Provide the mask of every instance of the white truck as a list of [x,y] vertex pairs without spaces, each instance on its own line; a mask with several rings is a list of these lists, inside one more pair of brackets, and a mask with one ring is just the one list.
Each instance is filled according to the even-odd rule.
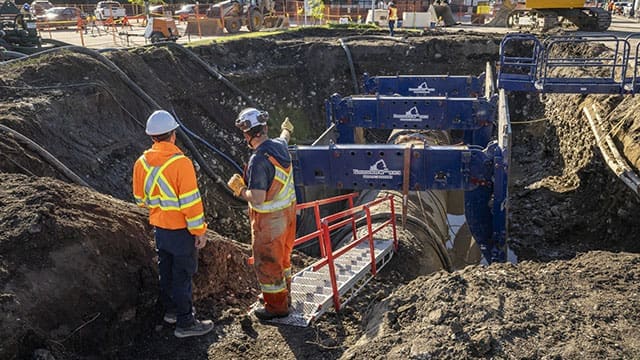
[[97,6],[94,12],[96,19],[100,20],[104,20],[110,18],[119,19],[117,18],[122,18],[126,16],[126,9],[119,3],[115,1],[101,1],[97,3]]

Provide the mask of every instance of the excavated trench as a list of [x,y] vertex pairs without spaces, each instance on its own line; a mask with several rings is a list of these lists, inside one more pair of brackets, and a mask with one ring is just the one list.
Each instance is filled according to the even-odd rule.
[[[325,130],[324,102],[332,93],[353,94],[362,75],[436,74],[478,75],[497,58],[500,37],[468,33],[424,35],[393,39],[341,30],[308,29],[279,35],[201,46],[192,50],[202,61],[173,46],[96,53],[72,48],[0,65],[0,212],[0,339],[0,358],[26,358],[51,355],[57,358],[320,358],[449,357],[572,357],[585,351],[597,357],[640,357],[640,337],[631,331],[640,324],[638,305],[640,247],[634,236],[640,228],[637,199],[607,170],[594,147],[579,107],[594,100],[609,107],[607,121],[614,125],[624,122],[617,139],[632,160],[640,122],[633,99],[586,96],[509,94],[512,121],[547,120],[514,125],[513,163],[511,185],[510,245],[523,264],[515,265],[470,266],[452,273],[438,270],[460,268],[479,259],[470,248],[471,238],[461,230],[457,249],[446,250],[449,231],[445,208],[452,197],[436,192],[411,193],[408,213],[414,218],[400,234],[400,250],[388,267],[339,314],[329,313],[308,329],[263,325],[245,316],[247,306],[255,299],[257,283],[245,259],[250,255],[248,225],[244,205],[230,195],[222,184],[250,154],[232,123],[239,109],[253,104],[270,111],[274,130],[287,115],[297,126],[292,143],[310,144]],[[179,143],[200,165],[199,179],[210,229],[208,246],[202,252],[193,291],[199,316],[213,318],[217,324],[213,335],[179,342],[160,321],[152,236],[144,211],[135,208],[131,201],[131,165],[150,144],[142,128],[147,115],[156,107],[174,111],[186,128]],[[296,271],[312,261],[312,257],[296,252],[293,263]],[[385,142],[389,132],[367,131],[368,141]],[[592,344],[594,335],[615,343]],[[521,304],[541,304],[539,312]],[[192,131],[204,140],[187,136]]]

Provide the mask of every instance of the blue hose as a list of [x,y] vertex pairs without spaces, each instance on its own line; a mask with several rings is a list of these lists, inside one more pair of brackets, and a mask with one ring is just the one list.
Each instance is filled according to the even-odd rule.
[[190,137],[194,138],[204,144],[205,146],[219,155],[238,170],[239,173],[243,174],[243,168],[237,163],[227,155],[193,132],[184,125],[179,119],[177,115],[172,108],[172,112],[176,120],[180,126]]

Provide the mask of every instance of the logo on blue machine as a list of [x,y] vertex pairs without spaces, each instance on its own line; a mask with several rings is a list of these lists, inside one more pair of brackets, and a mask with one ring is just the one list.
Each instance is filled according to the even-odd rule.
[[391,179],[395,176],[401,175],[401,170],[390,170],[383,159],[380,159],[366,170],[357,169],[353,169],[353,174],[356,175],[361,176],[365,179]]
[[418,110],[415,106],[410,109],[404,114],[393,114],[393,118],[402,121],[420,121],[425,120],[429,118],[429,115],[421,115],[418,111]]
[[414,93],[415,94],[429,94],[437,89],[433,88],[429,88],[427,82],[425,81],[416,88],[410,88],[408,89],[409,91]]

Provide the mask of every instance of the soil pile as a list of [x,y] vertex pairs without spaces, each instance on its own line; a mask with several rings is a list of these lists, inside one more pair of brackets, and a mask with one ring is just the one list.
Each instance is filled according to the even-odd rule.
[[[153,328],[152,319],[160,310],[156,307],[157,275],[152,240],[152,230],[148,224],[146,212],[133,205],[85,188],[42,177],[30,177],[1,173],[0,178],[0,202],[3,210],[0,214],[0,279],[3,286],[0,296],[2,313],[0,334],[3,340],[0,349],[3,358],[29,358],[35,348],[49,349],[64,358],[70,355],[94,354],[97,350],[107,355],[115,351],[112,346],[125,343]],[[206,297],[213,300],[210,308],[221,309],[243,302],[252,302],[255,297],[255,282],[253,273],[245,263],[250,251],[247,246],[223,238],[213,232],[208,235],[209,245],[200,252],[199,272],[194,282],[197,290],[194,294],[195,300]],[[215,281],[232,277],[234,281]]]
[[[431,277],[411,266],[420,259],[420,245],[401,244],[399,255],[339,314],[329,313],[309,328],[264,325],[244,315],[258,288],[248,265],[248,224],[244,207],[214,178],[199,174],[210,230],[208,246],[200,253],[200,268],[194,284],[198,316],[216,321],[215,332],[200,338],[174,339],[171,326],[163,325],[155,297],[157,289],[151,229],[146,225],[146,213],[131,204],[131,165],[150,143],[142,128],[153,106],[129,82],[129,78],[161,107],[174,110],[183,123],[210,143],[179,144],[191,156],[201,153],[204,164],[225,180],[250,153],[232,124],[238,110],[254,102],[270,112],[274,134],[285,115],[296,125],[295,144],[309,143],[325,128],[324,100],[336,92],[346,96],[356,92],[346,52],[338,39],[347,45],[357,77],[366,72],[375,75],[422,74],[478,75],[485,70],[485,62],[497,60],[500,37],[471,34],[416,36],[393,40],[371,33],[307,29],[270,37],[215,44],[192,49],[238,88],[231,87],[179,50],[159,47],[104,53],[126,76],[109,67],[101,57],[73,52],[55,53],[0,67],[0,122],[37,142],[93,188],[70,184],[62,171],[17,137],[2,130],[5,141],[0,142],[0,255],[1,357],[31,357],[37,348],[39,356],[79,359],[102,357],[124,359],[172,358],[209,359],[377,358],[558,357],[640,357],[639,340],[632,330],[640,326],[638,311],[638,255],[639,249],[634,237],[640,226],[634,215],[640,207],[638,200],[610,174],[598,154],[578,108],[595,97],[555,95],[541,98],[531,94],[511,94],[512,120],[547,118],[546,123],[514,124],[511,218],[511,240],[517,256],[526,262],[516,265],[473,266],[452,274],[439,273]],[[612,126],[624,119],[617,138],[631,150],[640,120],[632,100],[607,98]],[[309,263],[309,258],[296,254],[294,272]],[[233,161],[222,159],[211,147],[224,151]]]
[[441,272],[429,277],[419,277],[374,306],[368,315],[365,335],[343,355],[343,359],[422,358],[452,359],[473,358],[585,358],[637,358],[640,354],[640,336],[634,329],[640,320],[640,298],[628,296],[640,292],[640,254],[591,252],[571,260],[546,263],[522,262],[516,266],[509,264],[494,264],[485,268],[471,266],[454,273]]

